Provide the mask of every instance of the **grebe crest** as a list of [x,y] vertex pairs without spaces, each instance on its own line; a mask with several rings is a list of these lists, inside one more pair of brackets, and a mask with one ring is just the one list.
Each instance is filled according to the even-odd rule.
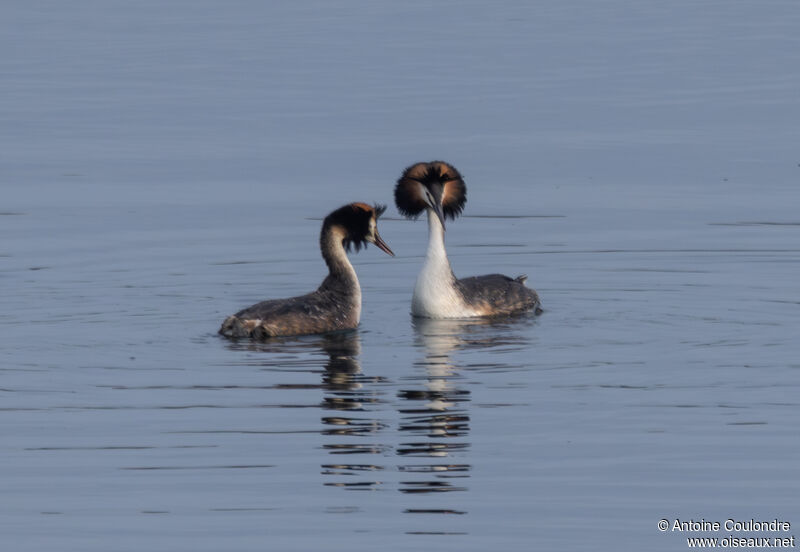
[[514,314],[533,310],[537,315],[542,311],[537,293],[525,285],[526,276],[512,278],[499,274],[457,279],[452,271],[444,245],[445,219],[455,219],[461,214],[466,203],[466,185],[459,171],[445,161],[418,162],[405,169],[395,188],[395,200],[398,211],[406,217],[416,219],[424,210],[427,214],[429,229],[429,242],[425,261],[417,279],[412,299],[412,314],[417,317],[436,318],[465,318]]
[[320,247],[322,256],[328,266],[329,274],[316,291],[302,296],[260,302],[226,318],[218,332],[224,336],[261,338],[322,333],[356,328],[359,322],[361,309],[361,291],[357,276],[347,256],[347,252],[354,248],[357,252],[368,243],[372,243],[391,256],[395,255],[381,238],[377,229],[377,220],[387,207],[379,205],[372,206],[358,202],[346,205],[332,212],[324,219],[320,234]]
[[444,226],[444,218],[454,219],[461,214],[466,203],[466,186],[460,173],[455,167],[443,161],[433,161],[428,163],[417,163],[405,169],[395,188],[395,201],[399,212],[408,218],[417,218],[424,210],[432,208]]
[[324,220],[320,236],[321,244],[329,230],[337,226],[345,230],[342,244],[348,253],[353,247],[357,253],[362,247],[366,248],[367,243],[373,243],[386,252],[393,256],[392,252],[388,248],[377,233],[377,219],[386,211],[386,205],[377,205],[371,206],[360,202],[356,202],[344,206],[330,213]]

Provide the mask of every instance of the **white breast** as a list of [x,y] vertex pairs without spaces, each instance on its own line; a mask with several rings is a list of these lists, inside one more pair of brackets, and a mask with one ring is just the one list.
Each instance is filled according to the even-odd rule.
[[455,281],[444,246],[444,230],[438,218],[429,208],[428,212],[429,234],[429,243],[425,262],[418,276],[413,294],[411,311],[413,316],[432,318],[466,318],[476,316],[475,312],[465,304],[461,295],[455,287]]
[[463,318],[475,316],[473,310],[466,307],[461,296],[454,287],[451,273],[442,273],[426,265],[418,277],[412,299],[411,311],[414,316],[432,318]]

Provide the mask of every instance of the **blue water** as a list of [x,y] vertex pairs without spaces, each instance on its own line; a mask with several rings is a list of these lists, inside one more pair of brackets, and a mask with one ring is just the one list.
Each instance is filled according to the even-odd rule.
[[[0,493],[0,541],[7,550],[385,550],[452,549],[683,550],[688,535],[657,529],[659,519],[783,519],[799,527],[800,247],[800,129],[800,9],[795,2],[673,2],[661,5],[621,1],[564,3],[168,2],[6,3],[0,18],[0,236]],[[486,322],[416,322],[408,315],[413,284],[425,251],[426,223],[401,220],[392,203],[392,185],[407,164],[437,158],[448,160],[465,175],[469,198],[463,218],[448,224],[447,246],[456,275],[526,273],[545,303],[542,317]],[[362,323],[356,332],[255,344],[222,340],[215,333],[224,316],[262,299],[312,291],[326,274],[317,247],[320,220],[350,200],[390,204],[379,230],[398,257],[370,248],[352,257],[363,287]]]

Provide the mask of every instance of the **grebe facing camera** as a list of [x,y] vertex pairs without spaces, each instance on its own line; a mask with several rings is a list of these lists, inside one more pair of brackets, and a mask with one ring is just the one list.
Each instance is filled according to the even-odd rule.
[[427,214],[429,230],[429,240],[426,258],[417,279],[413,293],[411,312],[415,317],[438,318],[464,318],[508,315],[531,311],[538,315],[541,311],[541,305],[537,293],[523,284],[527,278],[523,275],[513,278],[498,274],[493,274],[457,279],[452,271],[444,245],[445,218],[454,219],[461,214],[466,202],[466,186],[460,173],[451,165],[442,161],[415,164],[405,169],[395,188],[395,201],[399,212],[408,218],[417,218],[424,210]]

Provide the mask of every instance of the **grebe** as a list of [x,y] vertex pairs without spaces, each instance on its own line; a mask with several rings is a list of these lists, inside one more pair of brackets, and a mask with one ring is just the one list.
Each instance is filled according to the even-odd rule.
[[226,318],[218,333],[228,337],[247,337],[260,338],[321,333],[355,328],[359,324],[361,309],[361,291],[356,273],[346,254],[352,244],[357,251],[368,242],[374,244],[389,255],[395,256],[377,232],[377,220],[385,210],[385,206],[372,206],[362,203],[352,203],[335,210],[323,220],[320,238],[320,250],[329,270],[329,274],[316,291],[302,296],[260,302]]
[[426,258],[416,282],[412,300],[412,316],[431,318],[465,318],[514,314],[533,310],[537,315],[542,311],[537,293],[523,284],[527,278],[523,275],[513,279],[498,273],[461,279],[456,278],[451,268],[444,245],[445,218],[455,219],[462,211],[466,202],[466,186],[460,173],[451,165],[442,161],[433,161],[428,163],[418,163],[406,168],[395,187],[395,201],[399,212],[408,218],[416,218],[424,209],[427,213],[429,232],[429,240]]

